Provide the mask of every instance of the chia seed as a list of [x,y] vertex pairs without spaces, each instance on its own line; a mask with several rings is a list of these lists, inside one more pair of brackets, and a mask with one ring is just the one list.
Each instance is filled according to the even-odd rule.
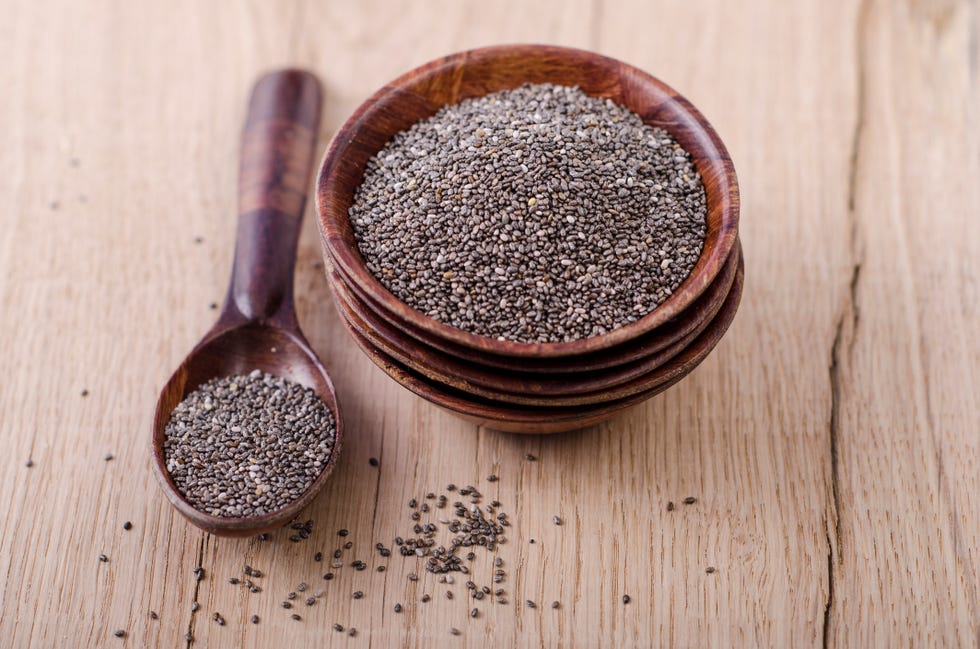
[[397,298],[442,323],[480,335],[520,342],[557,342],[592,337],[631,323],[655,309],[683,282],[700,257],[706,233],[706,197],[702,181],[688,153],[665,130],[644,124],[639,116],[607,99],[590,97],[576,87],[530,84],[449,105],[398,134],[367,163],[364,179],[348,212],[357,242],[369,270]]
[[[311,388],[256,370],[247,375],[236,375],[207,382],[188,395],[172,412],[165,431],[164,449],[167,469],[177,488],[191,505],[203,512],[220,517],[251,517],[278,510],[295,500],[310,486],[326,465],[335,442],[335,419],[327,406]],[[310,535],[304,527],[296,540]]]

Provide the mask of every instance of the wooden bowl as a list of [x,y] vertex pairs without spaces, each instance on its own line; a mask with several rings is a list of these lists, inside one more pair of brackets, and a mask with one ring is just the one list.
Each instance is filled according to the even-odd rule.
[[[485,48],[454,54],[414,69],[383,87],[357,109],[336,134],[321,165],[317,183],[317,208],[324,250],[343,276],[382,306],[392,321],[407,324],[465,348],[510,357],[552,358],[591,353],[619,345],[658,328],[686,310],[702,294],[720,272],[736,241],[739,210],[739,195],[734,168],[726,149],[712,127],[694,106],[670,87],[643,71],[616,60],[585,51],[544,45],[514,45]],[[369,271],[358,248],[348,216],[355,192],[362,180],[367,161],[397,133],[436,113],[444,105],[529,83],[546,83],[578,86],[587,94],[612,100],[633,110],[648,124],[665,128],[690,154],[704,183],[707,199],[707,234],[702,255],[686,280],[656,309],[634,322],[599,336],[567,342],[547,343],[521,343],[477,335],[436,321],[394,297]]]
[[702,323],[711,320],[720,308],[731,286],[738,260],[737,245],[722,270],[711,285],[689,308],[660,327],[615,347],[585,354],[553,358],[514,357],[494,354],[461,346],[404,322],[397,321],[368,295],[345,277],[329,256],[326,257],[328,270],[327,277],[332,286],[338,285],[355,299],[351,305],[367,323],[381,322],[385,324],[385,332],[378,331],[379,335],[386,335],[388,331],[397,330],[396,337],[412,337],[421,351],[429,348],[466,362],[468,366],[478,366],[483,369],[547,375],[579,374],[604,370],[636,362],[661,352],[689,335]]
[[[542,406],[579,405],[619,399],[651,387],[658,378],[653,372],[685,348],[707,327],[725,300],[721,299],[710,317],[698,322],[693,330],[666,348],[635,361],[604,370],[555,375],[533,374],[489,368],[448,355],[419,343],[367,309],[332,270],[331,283],[338,309],[349,325],[374,347],[416,373],[451,388],[480,397],[507,403]],[[741,260],[740,249],[737,245],[724,274],[728,275],[723,298],[732,299],[731,292],[741,291],[741,284],[732,285]],[[617,347],[609,351],[614,356]]]
[[616,401],[573,407],[536,407],[505,404],[475,397],[452,389],[414,373],[375,347],[342,319],[350,334],[376,365],[397,382],[428,401],[473,423],[497,430],[521,433],[555,433],[585,427],[608,419],[624,409],[641,402],[669,388],[693,370],[717,344],[731,323],[738,308],[744,271],[740,265],[731,295],[733,299],[726,301],[718,315],[693,343],[656,371],[665,379],[647,390]]

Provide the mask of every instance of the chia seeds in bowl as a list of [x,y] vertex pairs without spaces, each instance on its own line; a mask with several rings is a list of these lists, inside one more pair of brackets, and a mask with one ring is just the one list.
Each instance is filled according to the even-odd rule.
[[[378,314],[422,344],[449,351],[458,357],[480,363],[485,358],[505,357],[535,363],[546,361],[564,362],[582,356],[611,352],[625,343],[654,336],[663,324],[687,317],[687,311],[715,280],[731,255],[738,236],[739,189],[731,159],[717,134],[693,105],[661,81],[628,64],[587,51],[544,45],[504,45],[461,52],[437,59],[412,70],[382,87],[353,113],[335,135],[321,165],[317,181],[317,210],[325,259],[331,268],[330,283],[341,282],[365,299]],[[562,190],[559,175],[545,170],[538,179],[529,176],[543,160],[520,160],[529,170],[521,179],[531,195],[515,196],[506,225],[502,214],[492,213],[478,219],[487,202],[473,197],[478,185],[467,178],[449,178],[460,169],[442,168],[442,177],[407,179],[398,190],[382,184],[371,205],[367,193],[378,153],[440,113],[483,102],[496,93],[528,92],[543,85],[553,93],[580,92],[604,110],[618,110],[676,141],[696,175],[686,174],[695,185],[700,180],[704,209],[703,216],[695,215],[692,227],[703,217],[704,230],[691,232],[702,241],[700,254],[687,247],[694,268],[682,268],[691,261],[668,248],[662,259],[663,243],[643,237],[648,259],[656,255],[647,272],[671,270],[672,278],[661,272],[658,282],[641,283],[638,275],[620,275],[631,282],[630,291],[596,281],[607,294],[600,305],[595,301],[583,307],[583,296],[566,285],[589,273],[595,279],[601,265],[578,257],[548,257],[553,251],[539,250],[536,258],[525,242],[525,267],[512,271],[513,257],[504,257],[506,264],[484,265],[464,257],[467,251],[479,255],[498,255],[503,244],[515,243],[505,225],[516,228],[515,211],[523,209],[521,222],[556,214],[550,192],[538,197],[534,184],[557,182],[557,193],[573,194],[569,176],[564,179],[570,190]],[[454,226],[462,245],[432,258],[424,228],[438,188],[443,202],[446,182],[457,183],[458,202],[448,208],[458,218],[460,209],[474,210]],[[408,203],[389,217],[402,220],[398,228],[374,223],[386,211],[380,201],[402,200],[405,193],[423,190],[427,180],[431,193],[421,211],[418,204]],[[434,303],[411,306],[406,296],[424,280],[430,284],[448,281],[449,294],[423,292],[420,301],[430,297]],[[636,190],[639,176],[634,175],[632,189],[624,177],[625,187],[598,187],[602,194],[588,197],[594,204],[600,199],[629,199],[629,190]],[[635,263],[637,244],[611,239],[615,262]],[[612,298],[646,291],[639,300],[626,300],[628,309],[614,308]],[[444,149],[406,156],[402,163],[420,164]],[[569,252],[566,241],[544,230],[544,239],[553,236],[558,255]],[[606,249],[578,242],[572,252],[597,254]],[[581,183],[593,180],[594,169],[575,167]],[[618,221],[611,222],[628,236],[636,241],[636,233]],[[478,156],[492,148],[472,140]],[[510,283],[522,294],[511,297],[504,291]],[[483,127],[483,139],[502,134]],[[582,240],[567,221],[559,226]],[[451,260],[463,269],[461,280],[459,268],[438,266]],[[433,214],[429,229],[447,215]],[[552,300],[561,290],[567,299],[564,304]],[[490,299],[490,288],[500,292],[496,303]],[[494,164],[484,165],[483,174],[493,174]],[[485,237],[497,227],[497,242]],[[384,269],[386,257],[400,263]],[[487,295],[472,295],[481,283]],[[601,163],[615,166],[620,160],[614,157]],[[605,134],[610,129],[593,126],[590,130]],[[539,263],[542,255],[559,267]],[[690,193],[695,202],[687,206],[696,208],[697,192]],[[482,327],[484,334],[464,329]],[[474,126],[468,137],[479,137]],[[583,233],[588,240],[592,232],[586,228]],[[598,320],[588,322],[595,310]],[[574,275],[581,264],[585,272]],[[514,131],[525,134],[520,125]],[[466,142],[454,142],[457,149]]]
[[656,309],[678,288],[698,262],[706,237],[707,198],[702,181],[688,152],[665,130],[645,124],[638,115],[610,100],[592,97],[576,87],[547,84],[529,84],[444,106],[436,114],[397,134],[369,161],[348,213],[355,238],[368,269],[386,289],[406,304],[439,322],[477,335],[521,343],[567,342],[598,336],[630,324]]

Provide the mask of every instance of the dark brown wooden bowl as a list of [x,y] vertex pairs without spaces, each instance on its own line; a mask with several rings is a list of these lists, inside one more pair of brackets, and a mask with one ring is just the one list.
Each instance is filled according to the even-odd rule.
[[[580,50],[540,45],[510,45],[485,48],[454,54],[414,69],[380,89],[356,110],[334,137],[321,166],[317,182],[317,208],[324,250],[343,276],[382,306],[392,320],[420,329],[465,348],[510,357],[552,358],[591,353],[621,344],[656,329],[682,313],[708,288],[723,267],[737,237],[739,194],[734,168],[726,149],[710,124],[690,102],[653,76],[617,60]],[[707,197],[707,235],[702,255],[688,277],[664,303],[637,321],[595,337],[560,343],[521,343],[477,335],[436,321],[395,298],[368,270],[358,248],[348,216],[355,191],[362,181],[366,162],[397,133],[430,116],[447,104],[530,83],[548,83],[578,86],[589,95],[608,98],[634,111],[648,124],[666,128],[691,155],[704,184]]]
[[636,404],[665,390],[680,380],[701,363],[722,337],[731,323],[737,310],[742,290],[743,269],[740,264],[732,292],[733,300],[727,300],[722,309],[712,322],[692,344],[656,371],[664,377],[664,381],[646,390],[616,401],[573,407],[545,407],[519,406],[487,400],[454,390],[411,371],[374,346],[344,319],[342,321],[355,341],[376,365],[397,382],[423,398],[469,421],[497,430],[522,433],[554,433],[577,429],[606,420],[625,408]]
[[[344,283],[331,271],[331,284],[338,309],[349,325],[377,349],[416,373],[458,391],[505,403],[536,406],[581,405],[616,400],[648,389],[663,379],[654,371],[689,345],[711,322],[711,318],[703,320],[688,334],[663,350],[630,363],[603,370],[551,376],[499,370],[467,362],[420,344],[377,316],[363,305]],[[731,276],[725,286],[731,288],[726,300],[738,299],[731,294],[741,290],[741,282],[732,282],[740,263],[740,247],[736,246],[730,264]]]
[[738,264],[739,250],[737,245],[730,254],[722,270],[705,292],[685,311],[656,329],[615,347],[581,355],[553,358],[509,357],[485,352],[461,346],[404,322],[397,321],[356,285],[343,276],[341,271],[327,255],[327,277],[333,287],[336,282],[355,297],[352,307],[368,323],[380,321],[399,332],[414,339],[421,350],[429,348],[466,362],[468,366],[476,366],[489,370],[549,375],[579,374],[610,369],[637,362],[662,352],[690,334],[703,323],[711,320],[720,308],[730,288]]

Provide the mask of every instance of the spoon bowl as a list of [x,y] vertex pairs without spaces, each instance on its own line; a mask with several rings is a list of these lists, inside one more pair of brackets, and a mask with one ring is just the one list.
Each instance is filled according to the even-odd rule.
[[[312,74],[298,70],[283,70],[264,75],[253,88],[244,131],[241,157],[238,228],[232,277],[220,318],[169,379],[159,397],[153,423],[152,446],[153,468],[166,497],[183,516],[202,529],[221,536],[249,536],[279,527],[296,517],[314,498],[335,466],[342,445],[343,427],[335,392],[327,371],[300,330],[295,313],[292,288],[297,244],[311,170],[321,103],[320,85]],[[299,497],[277,510],[250,517],[220,517],[198,510],[180,492],[167,469],[164,446],[166,427],[173,409],[195,389],[212,379],[245,374],[257,369],[312,389],[332,412],[335,422],[334,445],[318,476]]]

